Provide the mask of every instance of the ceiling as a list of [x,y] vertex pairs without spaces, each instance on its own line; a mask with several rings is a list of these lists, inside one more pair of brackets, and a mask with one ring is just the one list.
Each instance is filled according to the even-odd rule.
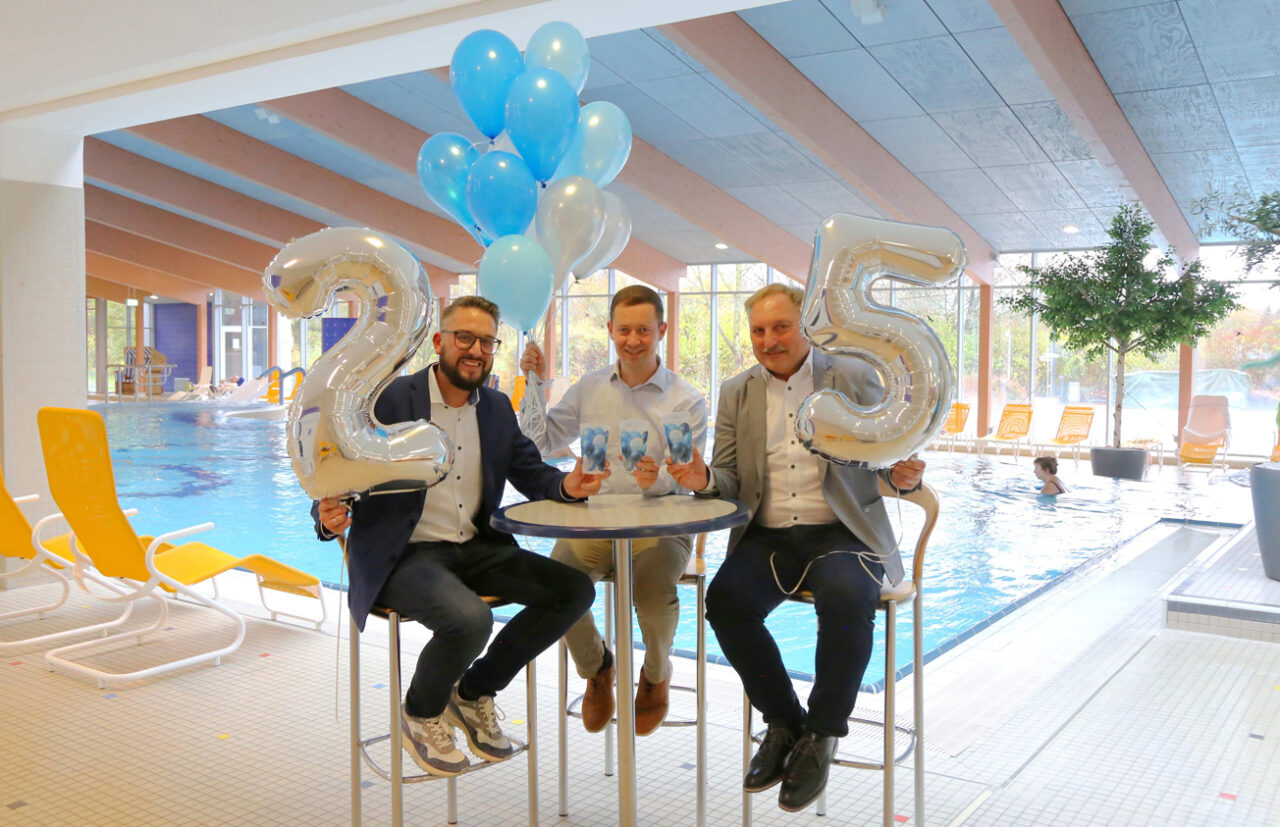
[[[1280,189],[1280,3],[1270,0],[1143,2],[1134,0],[908,0],[883,0],[883,20],[863,22],[848,0],[794,0],[694,20],[589,37],[592,67],[582,100],[610,100],[627,112],[637,140],[629,167],[610,188],[628,202],[634,218],[633,245],[620,267],[664,287],[683,264],[762,260],[803,280],[815,229],[823,216],[845,212],[951,226],[966,239],[976,279],[988,278],[995,253],[1098,246],[1115,207],[1128,197],[1143,200],[1165,238],[1183,247],[1228,240],[1202,235],[1190,204],[1212,188],[1260,193]],[[86,218],[224,262],[217,238],[249,242],[230,263],[244,270],[294,234],[318,225],[368,223],[400,237],[441,275],[470,271],[481,252],[424,194],[413,172],[416,147],[429,134],[449,130],[479,140],[448,89],[447,72],[436,67],[273,100],[245,99],[243,105],[97,134],[86,146],[85,178],[111,207],[88,209]],[[202,275],[147,259],[137,266],[199,281]],[[187,221],[215,230],[200,248],[183,240],[194,230]],[[147,208],[126,223],[120,195]],[[181,217],[182,230],[148,229],[165,224],[158,212]]]

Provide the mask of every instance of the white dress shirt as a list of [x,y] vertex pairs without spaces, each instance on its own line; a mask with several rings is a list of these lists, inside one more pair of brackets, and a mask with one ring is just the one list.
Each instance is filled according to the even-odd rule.
[[809,452],[797,439],[794,427],[795,415],[804,399],[814,391],[813,352],[812,348],[798,371],[786,380],[779,379],[761,365],[756,365],[766,383],[767,409],[766,467],[763,483],[763,495],[757,518],[760,523],[771,528],[838,522],[838,517],[826,502],[822,486],[823,459]]
[[451,407],[443,399],[437,380],[437,366],[431,369],[428,382],[431,402],[431,421],[446,431],[452,441],[455,457],[453,467],[445,478],[427,490],[423,512],[411,535],[411,542],[441,541],[459,543],[467,542],[478,533],[474,521],[480,507],[482,495],[480,441],[476,409],[479,394],[474,390],[465,404],[459,407]]
[[[650,378],[633,388],[621,379],[616,364],[589,372],[568,389],[558,404],[547,413],[545,432],[531,433],[522,407],[520,425],[545,456],[566,447],[577,447],[582,423],[597,423],[609,426],[607,453],[611,474],[602,484],[601,494],[627,493],[653,496],[687,491],[673,481],[665,468],[666,444],[660,419],[666,414],[683,413],[690,416],[694,448],[705,455],[707,404],[703,395],[694,387],[661,364]],[[658,461],[659,477],[648,490],[641,489],[634,476],[623,469],[620,458],[620,423],[626,419],[643,419],[649,422],[646,454]],[[538,381],[529,393],[542,392]]]

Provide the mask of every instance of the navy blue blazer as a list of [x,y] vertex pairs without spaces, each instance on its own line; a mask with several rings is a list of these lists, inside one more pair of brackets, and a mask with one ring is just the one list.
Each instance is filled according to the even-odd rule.
[[[561,483],[566,474],[542,461],[538,448],[520,431],[510,398],[498,391],[481,386],[476,411],[481,447],[482,500],[475,520],[479,539],[516,545],[513,536],[490,527],[490,516],[500,505],[507,479],[530,500],[551,499],[568,502],[575,501],[563,493]],[[350,577],[348,605],[361,630],[372,606],[406,547],[423,512],[426,491],[371,496],[354,503],[347,541],[347,552]],[[429,367],[410,376],[396,378],[375,401],[374,416],[383,425],[430,418]],[[312,514],[320,540],[335,539],[322,528],[318,518],[318,504],[313,504]]]

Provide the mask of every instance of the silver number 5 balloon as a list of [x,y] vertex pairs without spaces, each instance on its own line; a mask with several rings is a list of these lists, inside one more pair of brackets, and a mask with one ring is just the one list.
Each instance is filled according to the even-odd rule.
[[913,314],[875,302],[870,295],[871,284],[882,277],[935,288],[955,279],[967,263],[962,241],[950,230],[836,213],[823,222],[818,231],[802,315],[807,338],[820,350],[832,356],[836,375],[844,370],[854,374],[866,368],[849,364],[854,359],[870,364],[879,378],[884,394],[877,403],[857,404],[835,388],[819,388],[802,403],[795,422],[796,437],[811,451],[837,463],[881,468],[908,457],[934,439],[944,422],[953,392],[953,371],[945,349],[929,325]]
[[392,239],[366,228],[327,228],[292,242],[280,251],[264,273],[264,290],[271,305],[290,318],[309,317],[324,313],[339,290],[354,290],[360,301],[359,315],[348,333],[316,361],[291,405],[288,422],[290,458],[302,488],[313,498],[422,489],[441,481],[453,464],[453,448],[445,431],[427,420],[380,427],[372,417],[372,402],[422,343],[430,323],[432,293],[426,274],[414,256]]

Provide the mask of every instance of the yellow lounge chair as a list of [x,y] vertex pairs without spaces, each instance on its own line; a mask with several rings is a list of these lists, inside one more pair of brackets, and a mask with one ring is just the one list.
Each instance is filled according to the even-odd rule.
[[1014,444],[1015,459],[1020,456],[1020,444],[1028,439],[1032,415],[1032,405],[1023,403],[1009,403],[1004,406],[1000,421],[994,434],[979,438],[980,454],[984,450],[986,441],[1006,442]]
[[1059,449],[1072,448],[1074,462],[1079,463],[1080,448],[1089,438],[1095,412],[1093,406],[1078,406],[1068,405],[1064,407],[1056,435],[1053,439],[1040,445],[1053,448],[1056,455]]
[[[135,533],[118,503],[104,421],[95,411],[43,407],[37,417],[51,493],[73,531],[72,550],[77,557],[76,580],[84,587],[81,577],[85,562],[91,563],[102,578],[112,578],[118,589],[116,597],[91,593],[95,598],[114,603],[150,598],[159,604],[159,617],[152,626],[50,650],[45,656],[47,665],[94,677],[100,686],[138,680],[197,663],[215,661],[238,648],[245,636],[245,620],[235,611],[190,587],[236,567],[245,568],[257,575],[260,598],[274,620],[279,616],[297,617],[320,626],[326,617],[318,578],[256,553],[240,559],[200,542],[171,542],[213,527],[212,522],[166,533],[146,542]],[[126,640],[138,640],[166,626],[168,607],[163,592],[175,593],[223,614],[235,623],[234,641],[219,648],[126,673],[104,671],[77,661],[69,656]],[[319,620],[277,611],[266,604],[265,588],[318,600],[322,608]]]
[[959,442],[966,427],[970,411],[970,404],[954,402],[951,406],[939,438],[948,445],[949,450],[954,450],[955,445]]
[[1280,462],[1280,434],[1278,434],[1276,444],[1271,453],[1270,458],[1270,462]]
[[1192,397],[1187,422],[1180,435],[1178,453],[1179,469],[1212,471],[1218,456],[1218,448],[1222,449],[1221,467],[1224,473],[1227,467],[1226,456],[1229,449],[1231,428],[1228,399],[1223,395],[1197,395]]

